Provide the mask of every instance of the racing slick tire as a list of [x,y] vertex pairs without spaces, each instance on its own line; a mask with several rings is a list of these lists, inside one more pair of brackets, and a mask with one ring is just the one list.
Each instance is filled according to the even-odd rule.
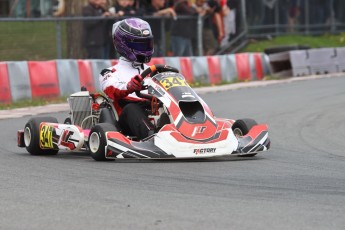
[[71,118],[69,117],[64,120],[64,124],[72,124]]
[[[257,123],[255,120],[251,119],[238,119],[240,120],[236,120],[232,127],[232,129],[236,137],[241,137],[247,134],[248,134],[249,130],[254,126],[258,124]],[[252,153],[254,154],[240,155],[237,156],[241,157],[252,157],[256,155],[258,153]]]
[[26,124],[24,130],[24,141],[26,149],[31,155],[55,155],[57,154],[59,150],[53,149],[41,149],[40,144],[40,124],[43,122],[58,123],[57,119],[53,117],[34,117],[29,120]]
[[96,125],[90,130],[89,140],[88,144],[91,155],[92,158],[97,161],[107,161],[111,160],[105,157],[105,149],[107,145],[106,134],[106,132],[113,131],[118,131],[114,125],[109,123],[100,123]]

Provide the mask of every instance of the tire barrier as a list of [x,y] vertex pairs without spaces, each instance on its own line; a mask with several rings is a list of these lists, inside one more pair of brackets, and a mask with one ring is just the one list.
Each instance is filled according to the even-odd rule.
[[40,98],[56,98],[60,96],[59,84],[56,66],[56,61],[46,61],[42,62],[38,61],[29,61],[28,64],[29,75],[31,88],[32,97],[33,99]]
[[76,60],[58,60],[56,61],[57,65],[57,72],[59,81],[60,91],[61,96],[67,96],[75,92],[79,91],[81,87],[80,83],[78,65]]
[[[116,64],[118,60],[52,60],[50,61],[30,61],[8,62],[0,62],[0,103],[8,103],[17,101],[22,99],[51,98],[61,96],[66,96],[79,91],[83,85],[90,91],[100,91],[100,85],[98,81],[98,77],[101,70],[108,67]],[[262,53],[245,53],[243,54],[236,54],[216,56],[196,57],[175,57],[153,58],[149,64],[164,64],[172,66],[178,69],[185,77],[187,81],[191,82],[195,81],[213,85],[225,82],[256,80],[261,80],[264,76],[269,74],[269,68],[268,57]]]
[[[91,60],[79,60],[77,61],[79,73],[80,85],[85,87],[90,91],[96,91],[95,84],[95,80],[93,80],[97,77],[94,78],[92,69]],[[97,90],[99,90],[98,88]]]
[[292,51],[288,51],[269,55],[269,61],[272,74],[278,76],[286,76],[290,77],[292,76],[296,77],[303,76],[323,74],[327,74],[340,72],[344,72],[345,68],[345,63],[344,59],[345,55],[345,48],[322,48],[318,49],[298,50]]
[[11,101],[11,95],[9,79],[8,74],[7,65],[4,63],[0,63],[0,103],[10,103]]
[[10,86],[11,96],[12,101],[16,101],[24,99],[32,99],[32,93],[30,80],[28,68],[28,65],[26,61],[19,61],[17,62],[7,62],[7,64],[9,79]]

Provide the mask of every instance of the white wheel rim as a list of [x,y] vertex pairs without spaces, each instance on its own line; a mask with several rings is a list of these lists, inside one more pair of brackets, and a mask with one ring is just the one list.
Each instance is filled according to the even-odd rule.
[[236,128],[233,130],[235,136],[238,138],[243,136],[243,134],[241,130],[242,129]]
[[30,145],[32,137],[31,135],[31,131],[29,127],[26,127],[24,131],[24,142],[26,147],[28,147]]
[[90,135],[89,142],[90,151],[93,153],[94,153],[98,151],[100,143],[100,139],[98,133],[94,132]]

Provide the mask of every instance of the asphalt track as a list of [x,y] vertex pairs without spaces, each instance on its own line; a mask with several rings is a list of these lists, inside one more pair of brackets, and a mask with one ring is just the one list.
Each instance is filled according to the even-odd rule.
[[[216,116],[234,118],[254,118],[259,122],[268,123],[272,145],[269,151],[253,158],[226,158],[214,160],[184,161],[136,161],[96,162],[84,153],[60,153],[56,156],[39,157],[30,155],[23,149],[16,147],[16,130],[22,128],[29,117],[4,119],[0,121],[0,229],[266,229],[345,229],[345,143],[345,77],[334,77],[270,85],[259,87],[203,94],[204,99],[212,108]],[[53,113],[61,123],[67,113]]]

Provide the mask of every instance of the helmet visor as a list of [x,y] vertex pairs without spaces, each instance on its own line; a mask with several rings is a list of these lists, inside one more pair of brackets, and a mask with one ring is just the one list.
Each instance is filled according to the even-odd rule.
[[144,51],[144,52],[148,51],[152,51],[153,49],[153,39],[140,39],[142,40],[126,41],[126,45],[131,49],[135,50],[136,51]]

